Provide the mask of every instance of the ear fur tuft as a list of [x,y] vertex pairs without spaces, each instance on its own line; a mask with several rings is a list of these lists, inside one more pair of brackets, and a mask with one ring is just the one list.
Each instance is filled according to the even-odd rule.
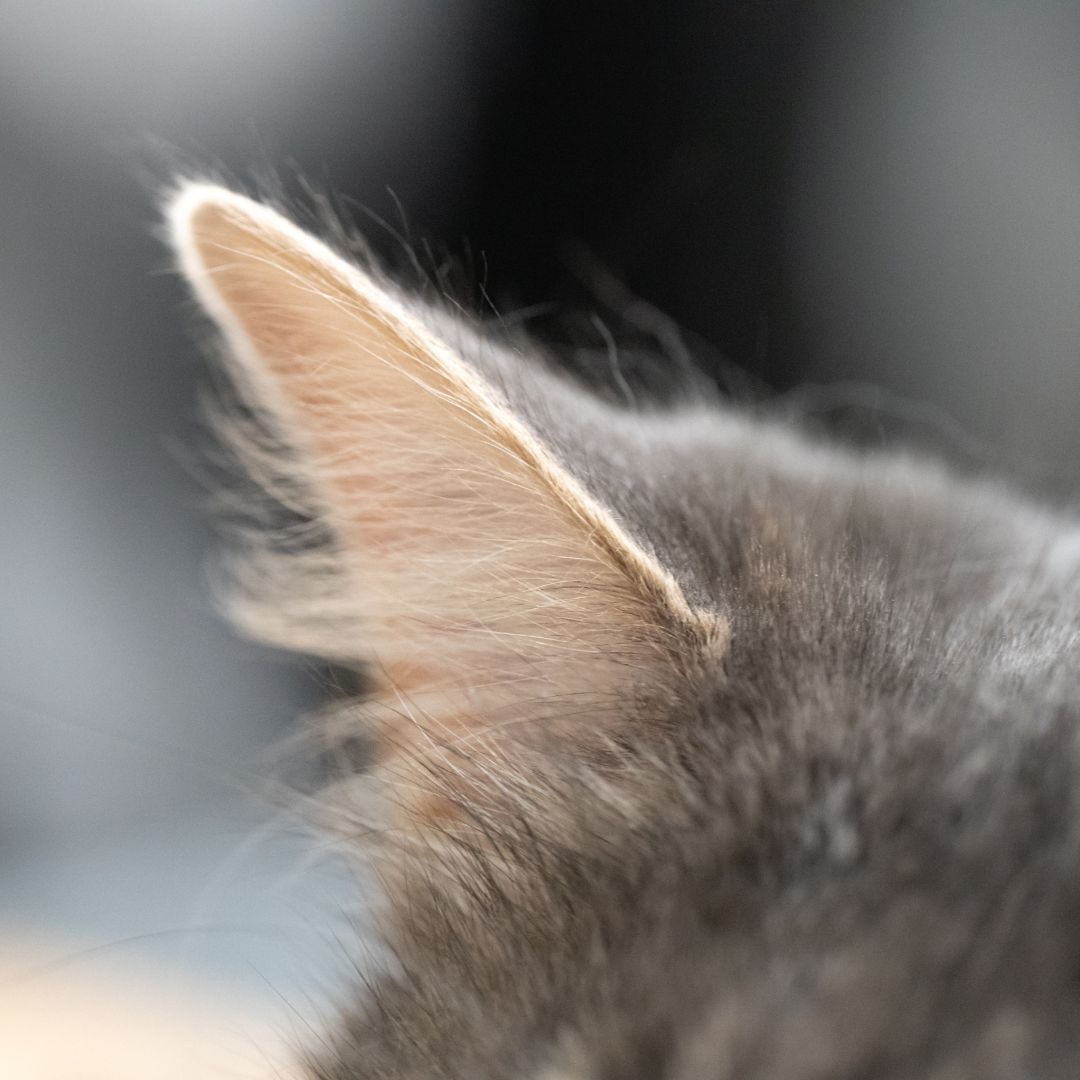
[[[690,606],[675,579],[632,539],[612,514],[575,479],[473,367],[430,330],[420,312],[268,207],[209,184],[182,185],[168,206],[168,223],[182,270],[205,310],[222,330],[248,394],[271,415],[285,440],[296,448],[306,476],[349,570],[348,600],[363,620],[366,642],[348,642],[335,652],[365,657],[375,664],[395,713],[404,710],[421,737],[487,739],[510,724],[565,737],[567,724],[604,725],[635,670],[690,648],[721,649],[727,634],[721,618]],[[281,641],[279,627],[260,634]]]

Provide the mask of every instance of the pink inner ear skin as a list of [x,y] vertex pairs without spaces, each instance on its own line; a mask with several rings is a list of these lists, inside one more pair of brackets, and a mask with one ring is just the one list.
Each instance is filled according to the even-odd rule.
[[289,612],[302,612],[295,646],[338,656],[343,635],[310,629],[320,611],[310,597],[324,595],[336,606],[353,599],[357,659],[370,661],[382,688],[376,699],[395,758],[468,737],[493,749],[525,737],[570,739],[583,745],[610,722],[627,682],[662,667],[674,639],[679,652],[716,648],[727,632],[719,616],[690,607],[677,583],[561,465],[540,440],[466,361],[428,329],[423,316],[272,211],[220,189],[195,186],[180,193],[170,215],[182,265],[208,312],[221,325],[238,365],[238,382],[294,449],[293,473],[337,538],[336,563],[308,571],[302,561],[275,564],[274,609],[250,605],[245,625],[254,635],[289,644]]

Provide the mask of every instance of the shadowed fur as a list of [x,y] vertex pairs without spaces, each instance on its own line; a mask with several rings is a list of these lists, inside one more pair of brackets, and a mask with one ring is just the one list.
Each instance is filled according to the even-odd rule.
[[234,607],[244,628],[262,639],[357,666],[375,692],[325,721],[327,739],[373,731],[381,747],[377,769],[337,783],[327,795],[333,826],[363,844],[387,879],[385,927],[391,961],[343,1006],[340,1024],[308,1064],[319,1080],[749,1080],[1057,1078],[1074,1077],[1080,1057],[1080,829],[1076,812],[1080,537],[1077,525],[982,482],[961,482],[940,468],[907,458],[849,454],[711,404],[623,411],[449,315],[407,300],[263,207],[209,185],[187,185],[174,196],[168,216],[183,270],[226,337],[252,418],[228,429],[254,476],[304,522],[301,537],[249,534]]

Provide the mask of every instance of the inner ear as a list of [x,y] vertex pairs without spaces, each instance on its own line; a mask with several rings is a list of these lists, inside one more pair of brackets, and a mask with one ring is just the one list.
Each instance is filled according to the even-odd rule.
[[426,723],[476,736],[522,714],[525,701],[535,716],[553,717],[556,702],[571,699],[611,703],[634,670],[687,650],[718,647],[727,632],[722,619],[690,606],[677,582],[567,470],[469,363],[434,334],[406,302],[270,209],[221,188],[189,184],[169,205],[169,222],[182,268],[206,310],[220,326],[256,397],[272,413],[301,460],[356,582],[356,603],[364,621],[365,641],[355,643],[356,655],[374,660],[389,687],[418,705]]

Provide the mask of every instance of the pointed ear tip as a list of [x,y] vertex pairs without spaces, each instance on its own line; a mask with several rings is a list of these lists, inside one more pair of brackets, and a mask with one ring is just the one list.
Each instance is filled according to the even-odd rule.
[[260,207],[248,198],[211,182],[191,180],[181,180],[174,185],[163,201],[163,212],[169,236],[175,248],[182,252],[190,252],[197,248],[200,240],[212,234],[215,226],[245,218],[254,222],[260,215]]
[[416,325],[402,304],[365,270],[339,255],[316,236],[300,227],[277,209],[210,181],[179,179],[162,200],[162,216],[177,268],[207,312],[220,322],[229,315],[242,315],[236,305],[254,303],[261,309],[274,302],[283,316],[288,311],[311,330],[313,303],[320,298],[329,306],[322,308],[323,319],[346,312],[377,312],[382,321],[416,330]]

